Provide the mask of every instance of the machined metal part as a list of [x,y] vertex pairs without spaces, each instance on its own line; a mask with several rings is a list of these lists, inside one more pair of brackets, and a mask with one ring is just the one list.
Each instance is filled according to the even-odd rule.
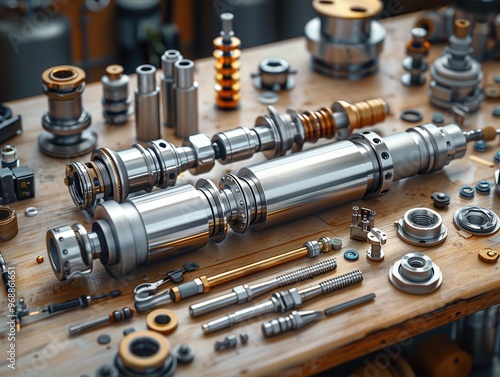
[[474,198],[475,194],[475,189],[474,187],[469,185],[464,185],[466,186],[462,186],[459,191],[459,196],[462,198],[466,199],[470,199]]
[[276,91],[293,89],[295,85],[294,75],[298,72],[295,70],[290,68],[288,61],[282,58],[274,58],[266,58],[260,61],[258,67],[258,72],[251,74],[252,78],[253,86],[258,89]]
[[373,73],[377,70],[378,60],[383,48],[383,44],[386,36],[386,31],[382,24],[372,18],[382,11],[382,2],[378,0],[359,0],[354,3],[350,0],[340,0],[332,1],[314,0],[312,6],[319,16],[308,22],[305,27],[305,34],[307,42],[307,48],[312,56],[312,68],[319,73],[335,77],[356,80]]
[[160,333],[166,335],[170,334],[176,330],[178,326],[178,317],[175,312],[167,309],[157,309],[149,313],[146,318],[146,323],[149,330],[155,331]]
[[106,121],[111,124],[124,124],[133,113],[132,98],[129,94],[129,76],[125,74],[122,66],[118,65],[111,65],[106,68],[106,74],[100,78],[103,89],[102,105],[103,107],[103,116]]
[[160,116],[159,99],[160,91],[156,84],[156,69],[153,65],[145,64],[136,68],[137,80],[137,87],[134,92],[135,100],[135,115],[136,139],[143,142],[147,142],[161,138]]
[[173,353],[176,358],[178,363],[183,364],[187,364],[193,361],[193,360],[195,356],[195,352],[194,347],[186,343],[182,343],[180,344],[174,348]]
[[230,305],[237,304],[239,305],[251,301],[256,297],[276,288],[280,288],[318,276],[324,273],[330,272],[336,269],[337,265],[335,258],[330,258],[309,266],[300,268],[278,276],[275,278],[264,282],[243,284],[232,288],[232,292],[189,306],[189,313],[191,317],[197,317]]
[[227,174],[222,177],[218,187],[209,180],[200,179],[195,186],[183,185],[128,199],[120,204],[111,200],[96,205],[91,231],[87,232],[82,225],[64,226],[47,231],[46,244],[55,275],[62,280],[91,270],[92,260],[99,259],[112,276],[122,276],[131,273],[138,266],[169,256],[203,247],[209,240],[220,242],[224,240],[230,227],[235,233],[244,233],[252,226],[271,226],[355,200],[366,200],[387,194],[393,182],[419,174],[424,175],[440,170],[450,162],[465,155],[467,143],[496,134],[486,129],[463,132],[454,124],[443,127],[427,124],[382,138],[378,134],[368,131],[352,134],[347,140],[327,145],[241,169],[237,174]]
[[447,235],[447,227],[443,224],[441,216],[435,211],[427,208],[413,208],[415,209],[408,210],[400,220],[396,223],[398,236],[405,242],[415,246],[430,247],[443,243],[446,239]]
[[387,235],[379,229],[373,227],[367,236],[367,240],[370,246],[366,253],[366,256],[369,261],[376,262],[380,262],[384,260],[385,255],[382,249],[382,245],[386,244],[387,240]]
[[177,358],[172,354],[170,342],[164,335],[152,331],[144,330],[135,331],[123,337],[119,344],[117,356],[114,361],[115,367],[120,371],[120,376],[135,377],[170,377],[174,375],[177,367]]
[[455,212],[453,219],[454,224],[459,228],[475,235],[483,236],[495,233],[500,227],[500,221],[496,213],[487,208],[476,206],[467,206],[461,208]]
[[80,68],[73,66],[57,66],[45,70],[42,74],[42,89],[48,100],[48,111],[42,116],[42,125],[44,129],[39,136],[38,141],[41,151],[50,156],[58,158],[69,158],[83,155],[89,153],[97,146],[97,136],[95,132],[87,129],[91,123],[91,117],[89,112],[83,108],[81,96],[85,87],[85,72]]
[[483,99],[484,95],[479,85],[483,77],[481,65],[474,59],[470,55],[472,51],[471,46],[471,39],[468,34],[470,25],[467,20],[456,20],[454,26],[454,32],[449,41],[449,46],[444,50],[443,55],[435,60],[432,65],[430,71],[432,79],[430,85],[429,96],[431,104],[437,107],[448,110],[461,109],[466,115],[474,112],[478,110]]
[[450,202],[450,197],[448,194],[440,192],[436,192],[431,195],[431,197],[433,200],[434,207],[441,209],[446,207],[449,206]]
[[227,336],[221,341],[217,341],[214,345],[214,350],[219,351],[227,349],[234,348],[237,346],[237,337],[232,334]]
[[299,290],[293,288],[289,290],[274,293],[269,300],[224,316],[211,321],[202,325],[202,329],[205,335],[250,319],[262,315],[269,313],[283,313],[299,307],[306,301],[317,296],[334,292],[339,290],[362,282],[363,278],[361,271],[356,270],[331,279],[323,281],[316,285]]
[[175,111],[174,106],[174,88],[175,84],[174,71],[174,64],[178,61],[184,58],[178,50],[171,49],[168,50],[162,55],[161,60],[162,68],[163,72],[160,78],[161,82],[162,103],[163,117],[163,125],[169,128],[173,128],[175,123],[174,116]]
[[18,227],[17,216],[15,209],[11,207],[7,206],[0,206],[0,241],[3,242],[7,241],[13,238],[17,235],[18,231]]
[[413,294],[425,294],[433,292],[441,286],[443,278],[440,268],[426,255],[418,252],[412,252],[405,255],[390,268],[389,273],[389,280],[394,287],[406,293]]
[[411,30],[412,40],[407,43],[406,48],[406,54],[408,55],[403,61],[402,65],[406,72],[402,77],[401,82],[406,86],[419,86],[424,84],[426,80],[423,74],[428,68],[428,63],[423,59],[428,55],[430,48],[430,44],[426,39],[427,31],[422,28],[414,28]]
[[240,48],[241,40],[234,36],[233,27],[233,22],[234,16],[230,13],[222,13],[220,17],[222,29],[219,37],[215,38],[213,42],[214,48],[215,70],[216,70],[214,90],[215,88],[215,103],[218,108],[226,110],[233,110],[237,108],[241,99],[240,68],[241,64],[240,60],[241,52]]
[[11,145],[4,145],[6,146],[2,146],[0,151],[1,157],[1,164],[2,168],[12,168],[19,167],[20,165],[20,161],[18,158],[17,152],[17,148],[15,146]]
[[262,152],[270,159],[301,150],[306,142],[313,143],[322,138],[330,139],[334,137],[344,139],[356,129],[383,121],[389,113],[389,106],[380,98],[352,104],[342,101],[334,102],[330,108],[325,107],[315,111],[307,111],[300,113],[290,109],[286,114],[281,113],[269,106],[269,114],[257,117],[254,128],[241,127],[231,130],[217,133],[211,138],[202,134],[192,135],[185,139],[181,148],[161,139],[152,141],[145,147],[136,144],[129,148],[117,151],[101,148],[94,151],[91,156],[91,161],[86,163],[75,161],[67,164],[65,181],[74,202],[81,209],[92,209],[98,202],[110,200],[122,202],[132,193],[142,191],[150,192],[155,186],[162,188],[175,185],[178,175],[187,170],[194,174],[206,173],[211,170],[216,161],[226,164],[251,158],[255,153]]
[[70,335],[75,335],[96,327],[101,326],[105,324],[119,322],[132,318],[136,313],[134,308],[125,307],[121,310],[116,310],[112,312],[107,315],[91,320],[85,322],[70,326],[68,330]]
[[22,120],[20,115],[13,116],[11,108],[3,104],[0,104],[0,143],[4,142],[15,136],[22,134]]
[[483,195],[487,195],[490,193],[491,189],[491,183],[485,180],[481,180],[476,184],[475,189],[479,194]]
[[327,308],[323,311],[315,311],[311,310],[305,311],[292,311],[288,316],[280,317],[262,323],[261,328],[263,335],[267,337],[277,335],[292,330],[298,330],[306,325],[322,319],[326,316],[333,315],[372,300],[377,296],[373,293]]
[[[216,286],[250,274],[256,272],[262,271],[275,266],[304,257],[314,258],[321,253],[327,253],[332,249],[331,240],[327,237],[323,237],[318,241],[308,241],[300,248],[275,256],[229,270],[215,275],[207,276],[201,276],[193,280],[171,288],[155,295],[144,297],[135,293],[135,305],[137,310],[141,312],[152,308],[161,304],[165,304],[171,302],[178,302],[186,298],[201,294],[205,294],[209,292],[211,288]],[[283,283],[296,281],[300,281],[300,277],[313,276],[332,270],[336,266],[336,262],[329,261],[319,264],[313,265],[308,268],[293,272],[288,275],[283,275],[278,279],[278,283]],[[249,293],[247,291],[240,292],[240,296]],[[264,290],[266,287],[266,282],[260,287]],[[268,289],[276,287],[273,282],[268,284],[273,286]],[[245,297],[238,297],[243,301]]]
[[194,62],[187,59],[182,59],[174,62],[174,75],[175,79],[174,92],[174,122],[175,134],[180,137],[186,138],[192,135],[198,134],[199,130],[198,117],[198,83],[194,78]]
[[350,228],[350,238],[353,239],[363,241],[367,241],[369,233],[374,226],[374,220],[377,212],[371,210],[367,208],[361,208],[361,209],[357,206],[353,206],[352,221]]

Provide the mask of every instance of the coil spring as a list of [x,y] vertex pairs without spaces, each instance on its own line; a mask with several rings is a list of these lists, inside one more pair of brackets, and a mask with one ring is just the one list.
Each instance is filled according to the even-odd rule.
[[325,138],[329,139],[334,137],[336,132],[336,126],[332,111],[329,107],[323,107],[315,111],[306,111],[301,114],[298,114],[298,116],[304,126],[305,138],[306,141],[313,143],[317,142],[321,138]]
[[324,273],[335,270],[337,266],[336,260],[335,258],[331,258],[309,266],[295,270],[285,274],[276,277],[276,279],[279,283],[279,286],[282,287],[302,281],[306,280]]
[[352,120],[350,115],[349,118],[351,131],[352,130],[368,125],[372,125],[376,123],[381,122],[385,119],[388,112],[386,103],[381,99],[374,99],[372,100],[364,101],[355,103],[349,105],[354,116]]
[[363,278],[361,271],[357,270],[350,272],[334,278],[324,281],[320,283],[321,290],[323,294],[330,293],[349,286],[362,282]]
[[232,36],[229,43],[224,43],[222,36],[213,40],[215,50],[213,55],[215,59],[215,66],[216,74],[215,79],[216,105],[222,109],[236,109],[240,100],[240,60],[241,52],[240,47],[241,43],[238,38]]

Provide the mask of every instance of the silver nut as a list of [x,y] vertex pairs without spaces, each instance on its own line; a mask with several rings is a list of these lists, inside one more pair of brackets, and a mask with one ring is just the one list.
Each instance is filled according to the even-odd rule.
[[209,137],[203,134],[198,134],[187,137],[183,142],[183,146],[188,146],[192,148],[194,153],[196,156],[196,160],[197,162],[195,167],[189,170],[194,175],[198,174],[202,174],[210,171],[213,167],[215,163],[215,152],[212,146],[212,143]]
[[239,304],[247,302],[248,300],[249,295],[247,290],[249,286],[245,285],[241,285],[233,288],[233,292],[236,294],[237,298],[237,303]]
[[440,287],[443,281],[443,277],[440,269],[429,257],[424,254],[416,252],[412,252],[405,255],[390,268],[389,275],[389,279],[392,285],[403,292],[411,294],[424,294],[432,292]]

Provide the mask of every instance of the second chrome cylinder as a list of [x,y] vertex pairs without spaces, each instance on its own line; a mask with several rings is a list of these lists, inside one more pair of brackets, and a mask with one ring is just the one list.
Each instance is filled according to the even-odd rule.
[[135,110],[136,136],[137,140],[145,142],[161,138],[160,117],[159,98],[160,89],[156,86],[156,68],[151,65],[141,65],[136,69],[138,84],[135,90]]

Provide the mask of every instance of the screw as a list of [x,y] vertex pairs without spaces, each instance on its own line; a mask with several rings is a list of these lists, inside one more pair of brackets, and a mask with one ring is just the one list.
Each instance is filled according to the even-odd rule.
[[230,335],[225,337],[223,341],[216,341],[214,348],[217,352],[218,351],[230,348],[235,348],[237,344],[237,339],[235,335]]

